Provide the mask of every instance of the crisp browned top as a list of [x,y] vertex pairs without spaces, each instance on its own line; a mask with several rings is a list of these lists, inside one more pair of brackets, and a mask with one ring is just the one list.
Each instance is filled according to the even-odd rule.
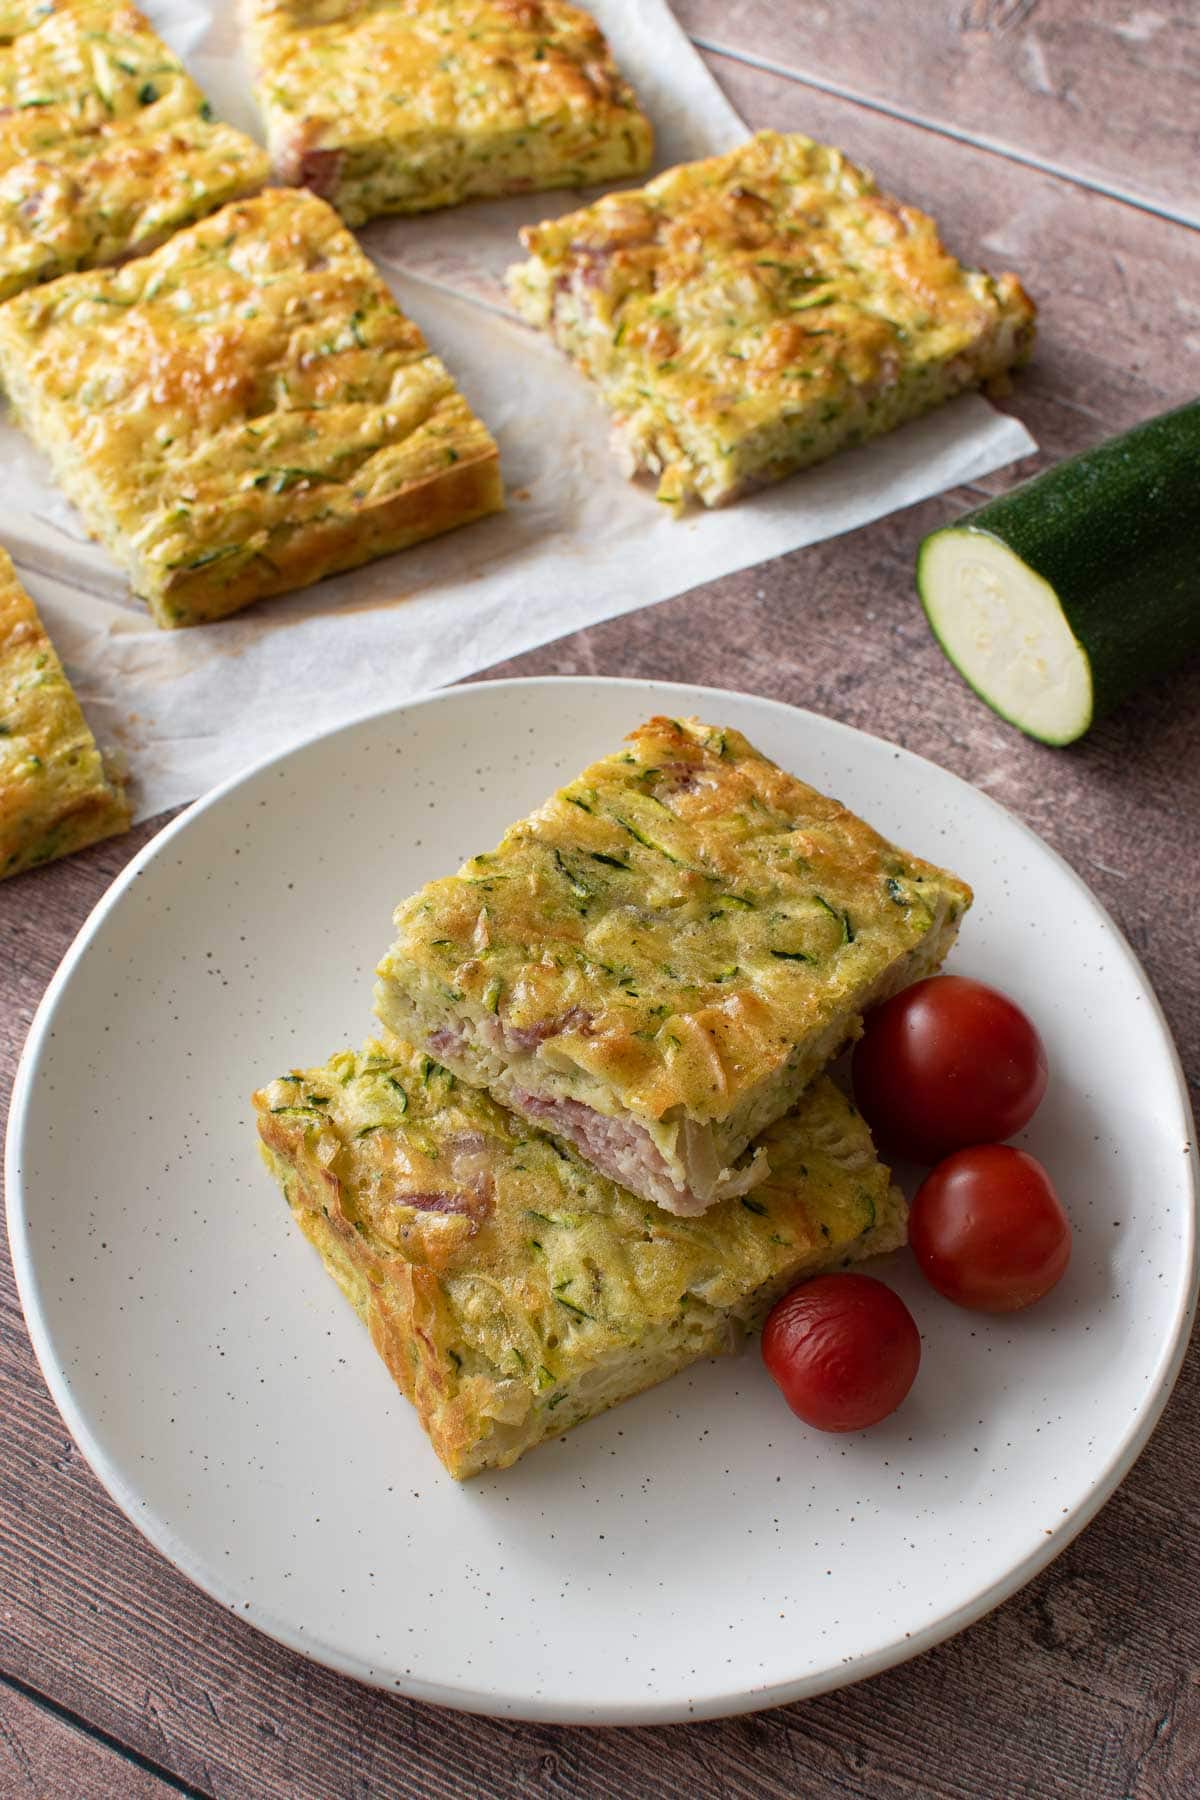
[[[258,71],[258,88],[277,174],[318,183],[354,222],[397,205],[391,166],[407,164],[406,207],[451,204],[471,193],[496,191],[489,169],[501,144],[512,191],[640,174],[650,166],[653,139],[650,124],[614,61],[604,35],[588,12],[563,0],[240,0]],[[457,147],[451,165],[436,151],[448,143]]]
[[1035,311],[1016,276],[966,268],[948,251],[931,216],[879,190],[872,176],[840,152],[798,133],[763,131],[732,152],[669,169],[640,190],[607,194],[592,205],[522,232],[531,260],[510,270],[510,291],[524,317],[549,330],[594,381],[644,467],[668,465],[658,497],[678,503],[695,487],[711,503],[725,498],[758,469],[761,446],[781,426],[801,436],[775,448],[789,467],[812,459],[825,441],[840,443],[873,396],[908,393],[927,405],[941,373],[953,391],[956,367],[981,382],[1028,358]]
[[725,1118],[744,1093],[784,1065],[793,1049],[854,1009],[850,999],[923,938],[944,910],[969,906],[970,890],[955,877],[893,846],[846,808],[779,768],[734,730],[657,717],[630,734],[626,748],[596,763],[508,833],[494,852],[473,857],[457,875],[431,883],[397,909],[397,943],[379,970],[384,981],[435,983],[448,998],[496,1013],[508,1032],[554,1035],[555,1054],[604,1082],[630,1110],[659,1119],[676,1106],[699,1118]]
[[100,265],[151,247],[171,231],[260,186],[267,176],[267,154],[245,134],[213,119],[208,103],[183,66],[133,6],[97,0],[6,0],[0,8],[0,299],[72,269]]
[[228,579],[303,527],[357,513],[455,464],[496,458],[493,440],[332,208],[304,191],[273,189],[223,209],[147,256],[115,270],[73,275],[19,296],[0,312],[0,367],[34,433],[52,448],[70,443],[70,460],[88,482],[89,523],[107,523],[109,538],[136,557],[141,593],[168,589],[174,579],[219,562]]

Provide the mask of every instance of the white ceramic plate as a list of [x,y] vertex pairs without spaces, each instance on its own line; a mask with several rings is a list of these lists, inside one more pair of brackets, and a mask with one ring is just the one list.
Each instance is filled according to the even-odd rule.
[[[39,1009],[15,1090],[9,1149],[9,1220],[18,1279],[36,1351],[64,1418],[99,1477],[144,1535],[209,1593],[272,1635],[343,1671],[415,1696],[475,1710],[589,1722],[649,1722],[733,1712],[799,1698],[885,1668],[961,1628],[1029,1579],[1092,1517],[1144,1445],[1178,1370],[1196,1293],[1188,1111],[1177,1060],[1153,994],[1118,932],[1067,866],[997,805],[939,768],[845,727],[762,699],[648,683],[549,680],[456,689],[345,728],[258,769],[189,810],[143,851],[92,914]],[[779,761],[837,795],[902,843],[965,874],[978,894],[953,966],[999,984],[1032,1012],[1047,1039],[1052,1083],[1026,1141],[1053,1169],[1076,1228],[1075,1256],[1062,1286],[1028,1316],[990,1321],[940,1302],[900,1254],[887,1273],[914,1309],[926,1342],[918,1386],[894,1420],[863,1436],[823,1438],[793,1420],[751,1351],[692,1371],[535,1452],[513,1470],[458,1487],[444,1474],[353,1315],[299,1235],[257,1157],[247,1096],[264,1079],[368,1035],[373,965],[389,941],[391,906],[424,879],[452,869],[652,711],[732,722]]]

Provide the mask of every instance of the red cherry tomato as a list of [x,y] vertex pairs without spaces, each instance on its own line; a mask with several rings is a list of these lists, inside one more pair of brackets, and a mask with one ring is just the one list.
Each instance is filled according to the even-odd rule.
[[1042,1042],[1027,1016],[1001,993],[977,981],[951,975],[921,980],[869,1013],[853,1058],[853,1085],[858,1106],[884,1149],[919,1162],[933,1163],[957,1149],[1010,1138],[1029,1121],[1044,1095],[1048,1068]]
[[920,1361],[920,1337],[914,1320],[900,1297],[874,1277],[850,1273],[823,1276],[794,1288],[774,1305],[763,1330],[762,1347],[763,1360],[792,1410],[807,1424],[828,1432],[858,1431],[883,1420],[901,1404],[913,1384]]
[[989,1145],[960,1151],[940,1163],[928,1176],[915,1196],[909,1220],[910,1243],[923,1272],[940,1294],[962,1306],[990,1312],[1016,1311],[1040,1299],[1060,1280],[1068,1264],[1071,1247],[1071,1226],[1046,1172],[1037,1159],[1011,1146]]

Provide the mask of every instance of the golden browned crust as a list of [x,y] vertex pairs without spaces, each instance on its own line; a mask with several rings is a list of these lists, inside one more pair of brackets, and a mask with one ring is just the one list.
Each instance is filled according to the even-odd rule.
[[651,1122],[680,1112],[700,1120],[724,1119],[754,1089],[786,1067],[806,1041],[842,1023],[849,1033],[865,994],[945,927],[953,928],[972,899],[958,878],[887,842],[864,821],[770,761],[733,730],[660,716],[630,733],[626,748],[599,761],[509,832],[495,851],[472,858],[457,875],[430,883],[396,910],[397,942],[380,967],[379,1010],[393,1028],[406,995],[431,1018],[493,1017],[510,1037],[531,1039],[544,1065],[606,1089],[622,1107]]
[[148,256],[114,271],[72,276],[17,297],[0,310],[0,372],[26,427],[49,456],[60,482],[165,627],[226,616],[257,598],[305,585],[501,509],[503,498],[496,444],[332,209],[305,192],[270,190],[222,210]]
[[130,827],[130,809],[121,783],[107,770],[58,657],[31,600],[18,581],[7,553],[0,549],[0,879],[70,853]]
[[370,1329],[371,1337],[450,1472],[459,1478],[514,1462],[526,1449],[701,1358],[731,1348],[795,1278],[894,1248],[905,1239],[905,1204],[875,1156],[864,1125],[831,1082],[818,1081],[798,1110],[769,1134],[773,1175],[750,1202],[727,1200],[697,1220],[676,1220],[620,1188],[410,1047],[391,1040],[270,1082],[255,1097],[259,1134],[295,1217]]
[[103,0],[15,0],[0,15],[0,299],[74,269],[95,267],[148,251],[178,228],[263,185],[269,167],[266,153],[243,133],[214,120],[200,90],[136,8]]
[[378,213],[426,211],[478,197],[615,180],[648,169],[652,153],[652,129],[614,63],[603,35],[586,11],[558,0],[240,0],[240,9],[257,70],[257,87],[277,178],[321,193],[354,225]]
[[996,379],[1032,353],[1035,309],[1014,274],[992,275],[963,267],[942,245],[933,219],[879,191],[873,179],[838,152],[797,134],[761,132],[732,153],[668,170],[638,192],[623,192],[521,233],[532,259],[510,271],[510,292],[525,317],[548,331],[597,386],[634,467],[659,477],[658,498],[675,506],[695,498],[710,506],[888,430],[967,388]]

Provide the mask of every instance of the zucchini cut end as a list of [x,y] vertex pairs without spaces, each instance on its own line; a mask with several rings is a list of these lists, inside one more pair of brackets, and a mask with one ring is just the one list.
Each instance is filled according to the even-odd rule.
[[1063,746],[1078,740],[1092,724],[1094,709],[1091,665],[1050,585],[996,536],[972,526],[948,526],[927,536],[918,554],[917,587],[928,621],[943,650],[975,692],[1006,721],[1047,745]]

